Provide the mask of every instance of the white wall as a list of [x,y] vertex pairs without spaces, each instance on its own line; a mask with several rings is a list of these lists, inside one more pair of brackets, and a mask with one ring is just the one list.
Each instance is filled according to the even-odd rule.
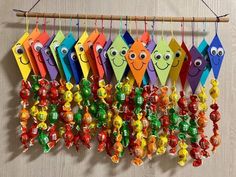
[[[226,24],[220,24],[219,29],[219,35],[221,36],[226,52],[225,60],[222,67],[220,79],[221,96],[219,102],[222,114],[222,119],[220,122],[220,130],[222,135],[223,141],[216,154],[209,159],[205,160],[203,165],[199,168],[194,168],[189,164],[183,168],[179,167],[176,163],[176,159],[167,155],[162,157],[157,157],[151,162],[146,161],[142,167],[135,167],[130,164],[130,158],[124,158],[119,165],[112,164],[109,158],[103,154],[97,154],[95,148],[89,151],[82,148],[78,155],[74,150],[58,149],[48,154],[42,154],[40,148],[36,146],[23,155],[21,152],[20,143],[16,134],[16,128],[18,125],[17,113],[19,106],[19,99],[18,94],[21,77],[11,51],[11,47],[24,31],[24,18],[16,18],[11,8],[17,8],[25,10],[29,9],[35,1],[23,0],[1,0],[0,5],[0,74],[0,146],[0,177],[89,177],[104,177],[108,176],[127,177],[165,177],[169,176],[182,177],[198,177],[202,176],[215,177],[231,177],[236,176],[235,146],[236,136],[235,112],[236,96],[235,97],[236,87],[235,77],[236,71],[236,25],[235,20],[236,0],[206,0],[213,9],[219,14],[231,13],[230,18],[230,23]],[[162,16],[212,16],[208,9],[198,0],[128,0],[82,0],[61,0],[60,6],[57,0],[43,0],[34,10],[42,12],[81,13],[125,15]],[[207,34],[206,38],[210,42],[214,34],[214,24],[207,24]],[[191,28],[190,24],[186,24],[186,41],[189,46],[191,45]],[[175,36],[180,40],[180,24],[174,24]],[[170,38],[170,24],[165,22],[164,27],[167,31],[168,39]],[[198,45],[203,36],[201,31],[195,41]],[[139,35],[143,28],[143,23],[138,22]],[[62,20],[63,30],[65,25],[69,25],[69,20],[66,21]],[[200,22],[196,27],[200,32],[203,26]],[[209,121],[208,132],[211,132],[212,126],[211,121]],[[161,23],[157,23],[156,29],[161,30]],[[31,30],[35,22],[35,19],[31,19]],[[132,27],[133,34],[135,35],[135,26],[133,22]],[[48,25],[52,25],[52,20],[48,20]],[[109,27],[109,22],[105,22],[105,27]],[[114,22],[117,29],[120,23]],[[93,22],[89,22],[89,26],[93,26]],[[65,29],[68,33],[69,26]],[[118,34],[116,29],[113,34]]]

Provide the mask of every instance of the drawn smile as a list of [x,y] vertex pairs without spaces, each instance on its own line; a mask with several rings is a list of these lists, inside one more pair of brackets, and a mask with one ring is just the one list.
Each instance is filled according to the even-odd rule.
[[55,66],[55,65],[54,61],[49,58],[46,60],[50,66]]
[[154,72],[155,71],[153,66],[151,62],[151,60],[148,64],[148,70],[152,72]]
[[21,56],[19,59],[22,64],[25,65],[29,64],[29,60],[25,60],[25,63],[23,60]]
[[213,59],[213,63],[216,65],[219,65],[220,61],[220,59],[218,57],[217,60]]
[[38,53],[38,61],[42,63],[43,63],[43,61],[41,57],[40,57]]
[[[180,61],[178,60],[177,59],[177,64],[171,66],[173,67],[177,67],[178,66]],[[174,63],[173,62],[173,64],[174,64]]]
[[200,70],[201,71],[198,67],[197,69],[197,72],[194,74],[189,72],[188,74],[190,75],[188,76],[195,77],[199,74]]
[[98,57],[96,59],[101,66],[102,64],[101,59]]
[[79,54],[79,58],[82,62],[87,63],[88,63],[88,60],[83,60],[82,55],[83,54]]
[[138,65],[141,67],[136,67],[134,62],[132,63],[131,63],[134,69],[136,70],[140,70],[144,67],[143,66],[145,63],[143,61],[141,65]]
[[118,60],[115,60],[115,58],[112,59],[113,64],[117,67],[120,67],[124,64],[125,60],[121,59],[119,59],[123,62],[119,63],[121,64],[114,62]]
[[164,70],[168,68],[170,64],[166,63],[167,64],[166,67],[162,68],[159,67],[157,63],[155,64],[158,69],[160,70]]

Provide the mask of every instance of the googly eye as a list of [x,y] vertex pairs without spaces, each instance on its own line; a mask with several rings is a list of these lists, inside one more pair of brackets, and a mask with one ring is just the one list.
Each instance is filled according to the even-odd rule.
[[171,54],[170,53],[166,53],[164,56],[165,61],[166,60],[169,60],[171,58]]
[[212,47],[210,52],[212,53],[210,54],[214,56],[217,55],[218,52],[216,47]]
[[122,56],[125,56],[127,52],[127,50],[123,48],[120,53]]
[[220,47],[219,49],[218,47],[218,56],[223,56],[224,54],[224,49]]
[[181,51],[178,50],[175,54],[175,58],[179,58],[181,55]]
[[136,58],[136,54],[133,52],[132,51],[129,55],[129,57],[132,61],[133,60]]
[[22,46],[18,44],[16,47],[16,53],[21,54],[25,53],[24,52],[24,50]]
[[45,54],[50,55],[51,55],[51,51],[47,48],[46,50],[45,48]]
[[188,55],[185,55],[184,61],[188,61]]
[[96,47],[96,51],[100,54],[102,52],[103,48],[101,45],[97,45]]
[[84,50],[83,45],[79,45],[78,47],[80,52],[83,52]]
[[65,47],[64,47],[61,49],[61,53],[65,55],[68,53],[68,49]]
[[93,45],[92,43],[93,42],[88,41],[88,45],[91,50]]
[[58,50],[56,49],[58,48],[60,44],[56,42],[54,44],[54,50]]
[[108,58],[107,52],[106,50],[103,54],[104,58]]
[[141,52],[139,57],[142,59],[145,59],[146,57],[146,53],[145,52]]
[[40,42],[36,42],[34,46],[34,48],[38,53],[43,47],[43,46]]
[[118,52],[116,51],[118,50],[112,49],[110,52],[110,53],[112,56],[116,56]]
[[77,58],[77,57],[74,51],[73,53],[72,51],[71,55],[71,59],[75,61]]
[[158,60],[162,58],[162,55],[159,53],[157,51],[154,55],[154,57],[157,61]]
[[201,59],[197,59],[194,61],[194,65],[197,67],[201,66],[202,62]]
[[28,40],[30,47],[32,45],[34,41],[32,40],[34,39],[30,39]]

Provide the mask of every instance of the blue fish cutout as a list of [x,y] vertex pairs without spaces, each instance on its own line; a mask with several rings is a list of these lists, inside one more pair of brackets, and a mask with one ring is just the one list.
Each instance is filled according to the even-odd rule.
[[69,82],[71,78],[72,74],[72,70],[71,70],[69,61],[67,56],[69,51],[72,49],[76,42],[76,41],[72,33],[70,32],[66,38],[65,38],[57,49],[58,55],[61,62],[66,79],[67,82]]
[[225,52],[225,51],[218,36],[218,34],[216,34],[211,43],[208,49],[208,53],[210,60],[213,72],[215,79],[218,79],[218,77],[222,62],[224,58]]

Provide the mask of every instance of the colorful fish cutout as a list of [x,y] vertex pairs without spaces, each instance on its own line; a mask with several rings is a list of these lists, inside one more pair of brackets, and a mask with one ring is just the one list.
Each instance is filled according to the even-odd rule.
[[29,60],[27,57],[26,52],[23,47],[23,42],[28,39],[29,35],[28,31],[27,33],[26,31],[22,36],[16,43],[12,48],[12,51],[14,55],[15,59],[20,70],[22,76],[24,80],[28,80],[27,79],[31,71],[31,68]]
[[225,51],[217,34],[216,34],[210,45],[208,49],[208,53],[210,60],[213,72],[215,79],[218,79],[218,77],[222,62],[224,58],[225,52]]
[[72,48],[68,53],[68,58],[72,71],[76,84],[80,84],[79,83],[82,77],[82,71],[80,66],[79,61],[78,59],[74,48]]
[[181,70],[186,53],[185,52],[178,43],[175,38],[172,38],[169,44],[170,49],[172,50],[174,54],[174,58],[170,71],[169,76],[171,80],[172,83],[176,83],[179,76],[179,74]]
[[191,55],[184,41],[183,41],[181,45],[181,47],[185,52],[186,53],[182,66],[181,70],[179,74],[182,87],[182,89],[184,89],[188,74],[188,72],[190,67],[191,59],[192,61]]
[[144,75],[149,61],[150,59],[150,54],[148,50],[144,47],[143,43],[139,40],[135,41],[125,56],[128,63],[131,71],[135,79],[138,86],[140,87]]
[[88,34],[85,30],[75,45],[75,48],[74,46],[77,56],[78,60],[80,64],[84,77],[85,78],[87,79],[90,69],[90,65],[89,64],[88,59],[84,50],[84,49],[83,45],[85,41],[86,41],[88,37]]
[[45,31],[41,33],[35,40],[31,46],[32,51],[38,67],[41,77],[45,78],[45,77],[47,73],[46,65],[45,64],[41,54],[40,51],[50,38],[50,37],[46,31]]
[[107,54],[110,61],[116,78],[118,82],[121,81],[122,78],[125,71],[127,64],[127,60],[126,62],[125,56],[128,50],[128,46],[126,42],[124,40],[121,35],[118,35],[115,39],[112,44],[108,50]]
[[203,57],[199,52],[195,46],[192,46],[191,50],[190,48],[190,54],[192,59],[190,67],[188,73],[188,81],[192,90],[192,93],[195,93],[196,89],[198,85],[202,74],[207,63],[205,59]]
[[153,52],[152,53],[151,58],[155,68],[157,74],[161,84],[163,86],[165,85],[168,77],[171,66],[173,62],[174,55],[172,51],[165,40],[163,39],[161,39],[158,43]]
[[[150,83],[151,85],[155,85],[157,81],[157,76],[152,60],[149,60],[147,70],[146,69],[149,79],[150,79]],[[156,46],[156,43],[152,40],[148,43],[147,48],[147,50],[151,53],[152,53]]]
[[209,46],[205,39],[204,38],[198,47],[198,50],[202,55],[206,61],[207,62],[206,67],[205,67],[201,77],[200,80],[202,86],[205,86],[206,81],[209,75],[211,69],[211,65],[210,60],[208,54],[208,50]]
[[72,33],[73,32],[70,32],[57,49],[58,56],[61,62],[62,66],[65,76],[67,82],[70,81],[72,74],[72,73],[69,61],[67,56],[69,51],[72,49],[76,42],[76,41]]
[[63,78],[65,78],[63,70],[62,65],[59,58],[58,59],[57,49],[60,45],[61,43],[65,38],[65,37],[62,31],[60,30],[59,30],[53,40],[50,45],[50,49],[53,56],[55,62],[59,71],[61,78],[65,79]]
[[41,54],[42,56],[50,77],[52,79],[50,80],[55,80],[58,74],[58,70],[56,66],[56,64],[54,60],[53,56],[49,47],[55,36],[56,35],[52,35],[50,38],[41,50]]
[[100,34],[96,40],[93,45],[93,51],[95,59],[96,65],[98,72],[99,77],[101,80],[104,76],[104,70],[101,59],[100,55],[102,51],[104,46],[105,46],[106,42],[106,38],[104,34],[105,33],[100,33]]
[[34,75],[39,75],[39,70],[32,52],[31,46],[35,40],[36,39],[37,39],[40,34],[40,32],[38,28],[37,27],[33,29],[33,30],[28,37],[23,43],[23,46],[25,50],[27,56],[30,62],[31,67],[33,71]]
[[93,51],[93,45],[97,38],[98,38],[99,34],[98,30],[96,28],[89,36],[86,41],[85,41],[83,45],[84,49],[85,52],[91,68],[92,72],[94,76],[98,76],[98,71],[96,65],[95,57]]
[[112,67],[107,54],[107,50],[108,50],[112,43],[112,40],[109,38],[104,47],[100,55],[102,64],[104,69],[104,73],[106,77],[107,82],[110,83],[112,79],[113,73]]

